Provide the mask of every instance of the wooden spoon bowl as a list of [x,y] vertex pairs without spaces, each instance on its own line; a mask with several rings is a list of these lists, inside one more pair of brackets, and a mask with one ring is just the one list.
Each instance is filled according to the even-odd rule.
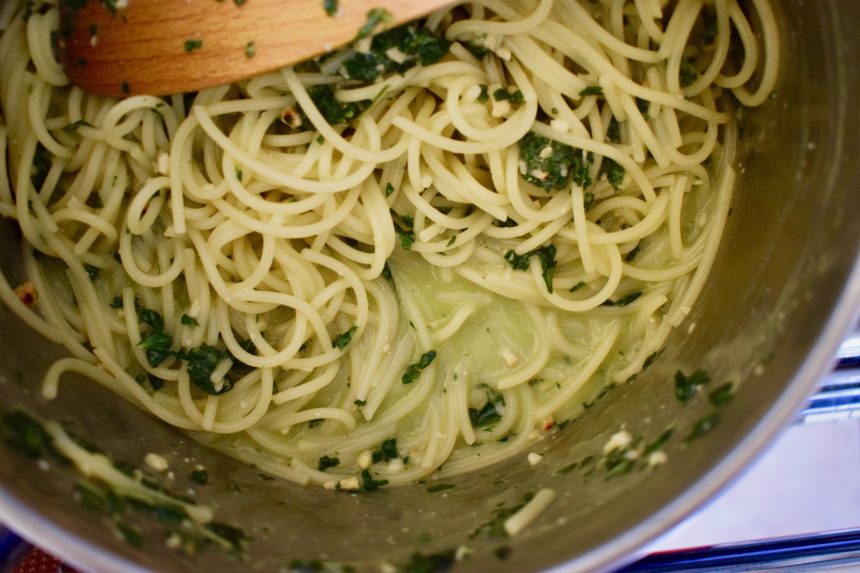
[[61,39],[66,51],[66,70],[72,82],[91,93],[119,97],[138,94],[162,95],[187,92],[237,81],[320,55],[360,37],[421,17],[447,4],[448,0],[205,0],[63,0],[62,5]]

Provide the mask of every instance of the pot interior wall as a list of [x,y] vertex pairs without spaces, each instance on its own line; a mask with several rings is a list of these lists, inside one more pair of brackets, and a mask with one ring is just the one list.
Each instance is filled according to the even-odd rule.
[[[242,568],[276,572],[297,559],[327,559],[377,571],[378,562],[405,563],[414,553],[435,554],[466,544],[475,552],[456,569],[466,571],[526,571],[566,563],[584,569],[619,559],[693,508],[695,501],[719,487],[732,459],[745,461],[808,392],[834,344],[820,340],[827,328],[840,328],[848,322],[833,315],[846,312],[857,294],[850,282],[860,240],[857,157],[860,117],[849,99],[860,91],[853,63],[860,59],[860,44],[849,24],[860,20],[860,4],[823,0],[816,2],[776,2],[783,28],[782,81],[772,103],[746,116],[741,144],[739,176],[725,240],[699,304],[670,339],[665,352],[635,382],[617,387],[555,437],[534,448],[546,456],[533,468],[522,458],[450,481],[456,488],[429,494],[424,484],[355,497],[263,478],[257,471],[201,447],[187,437],[164,426],[90,382],[64,378],[58,401],[46,402],[37,393],[43,371],[63,352],[48,345],[4,309],[0,313],[0,401],[5,409],[19,407],[66,423],[116,458],[136,462],[153,449],[165,454],[175,475],[170,488],[181,493],[192,487],[201,502],[214,506],[219,519],[242,527],[252,539]],[[193,557],[161,548],[165,540],[144,530],[145,545],[139,549],[118,538],[110,519],[84,508],[73,497],[76,475],[59,465],[46,469],[0,443],[0,503],[12,523],[61,554],[92,566],[131,567],[124,560],[158,571],[235,571],[236,558],[211,549]],[[672,426],[665,465],[612,478],[599,461],[571,469],[571,464],[593,455],[599,458],[609,436],[623,428],[644,440],[653,440]],[[712,411],[705,399],[681,406],[674,397],[674,372],[706,368],[715,386],[731,380],[738,385],[735,400],[720,412],[720,422],[701,439],[685,442],[697,422]],[[471,531],[490,520],[498,504],[514,505],[526,495],[548,486],[559,495],[537,521],[515,538],[496,541],[469,540]],[[201,486],[188,482],[188,473],[198,463],[208,468],[211,483]],[[6,273],[15,274],[17,248],[8,248],[0,255]],[[4,245],[18,244],[15,230],[8,224],[2,230]],[[495,554],[501,545],[512,550],[504,561]]]

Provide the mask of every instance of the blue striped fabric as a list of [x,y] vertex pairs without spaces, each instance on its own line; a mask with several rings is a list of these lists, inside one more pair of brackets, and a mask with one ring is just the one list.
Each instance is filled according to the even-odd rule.
[[27,546],[26,542],[11,531],[0,525],[0,573],[5,573],[11,570],[23,556],[25,547]]

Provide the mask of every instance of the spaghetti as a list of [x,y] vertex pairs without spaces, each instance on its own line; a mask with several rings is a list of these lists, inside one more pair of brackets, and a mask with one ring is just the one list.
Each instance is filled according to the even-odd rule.
[[94,380],[169,423],[278,476],[333,488],[365,489],[472,471],[522,452],[559,422],[574,417],[593,394],[642,370],[693,305],[716,253],[732,196],[736,106],[759,106],[775,88],[779,38],[769,2],[722,0],[641,1],[485,0],[460,4],[415,23],[378,34],[312,62],[195,94],[115,100],[92,96],[69,84],[55,53],[59,17],[55,0],[37,0],[0,7],[0,100],[3,112],[0,147],[8,160],[0,169],[0,214],[18,222],[25,280],[0,279],[0,296],[26,323],[72,355],[49,368],[42,391],[50,399],[62,394],[61,379],[72,372]]

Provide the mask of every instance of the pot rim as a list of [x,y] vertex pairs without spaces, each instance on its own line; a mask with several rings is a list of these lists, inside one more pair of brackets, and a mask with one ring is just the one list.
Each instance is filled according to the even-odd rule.
[[570,561],[549,569],[546,573],[560,573],[570,571],[612,570],[632,563],[646,555],[641,549],[681,522],[725,490],[745,473],[773,444],[780,433],[794,421],[807,400],[813,395],[821,379],[834,365],[838,348],[844,340],[854,329],[860,317],[860,257],[855,262],[839,298],[814,345],[784,390],[768,411],[732,450],[730,455],[726,456],[694,484],[667,505],[615,539],[596,548]]

